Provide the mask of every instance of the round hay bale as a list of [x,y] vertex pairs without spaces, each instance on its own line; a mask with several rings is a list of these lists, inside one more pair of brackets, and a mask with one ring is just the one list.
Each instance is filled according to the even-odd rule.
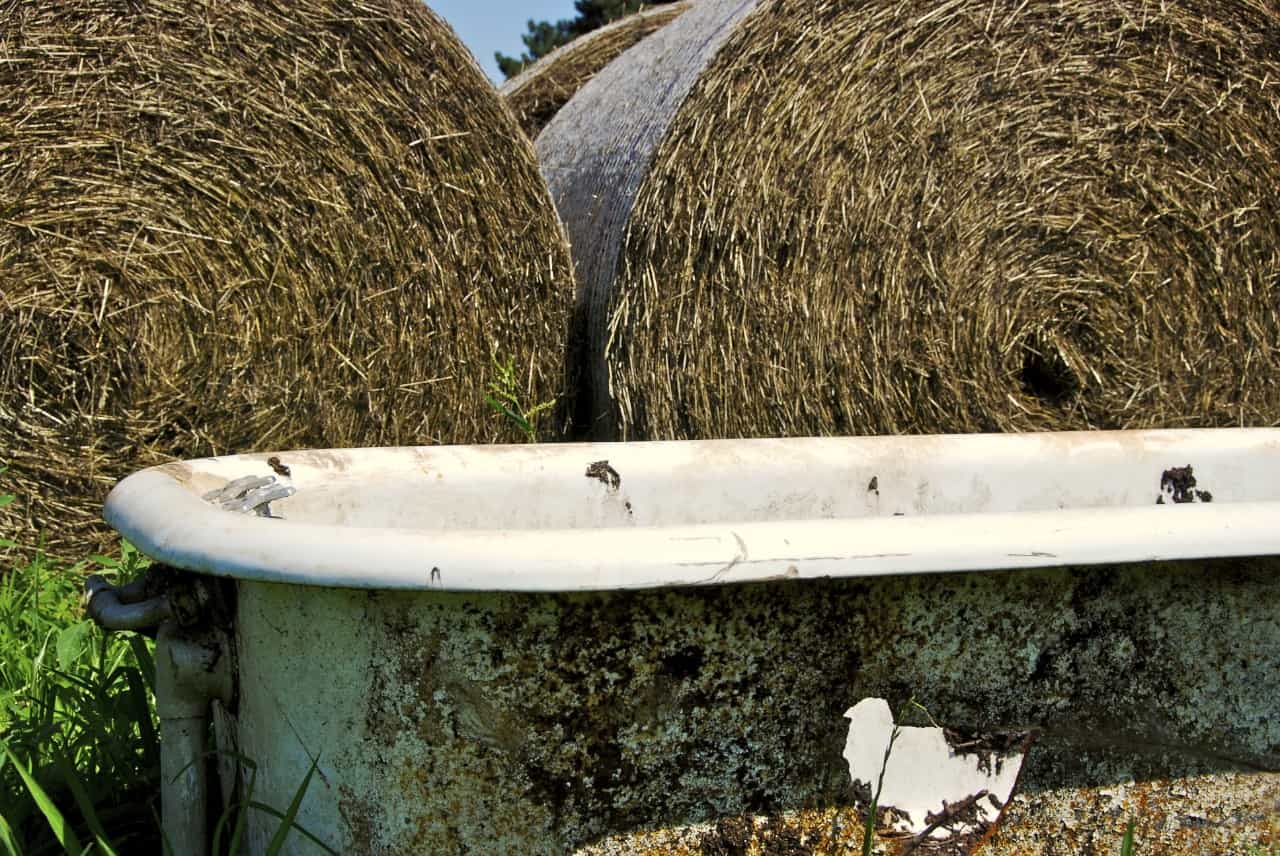
[[678,17],[688,6],[687,1],[644,9],[577,38],[543,57],[504,84],[499,90],[528,136],[534,138],[563,105],[586,83],[617,57],[638,42]]
[[1137,0],[810,3],[805,0],[706,0],[611,64],[560,111],[536,141],[540,160],[570,234],[588,326],[595,436],[648,439],[742,436],[1267,425],[1280,421],[1280,321],[1280,8],[1268,0],[1201,0],[1156,6]]
[[417,0],[285,3],[76,0],[56,3],[4,3],[0,53],[0,462],[10,465],[0,484],[20,500],[0,513],[0,536],[27,529],[82,556],[109,486],[133,469],[163,460],[254,449],[483,442],[518,437],[489,411],[483,398],[494,356],[513,359],[530,404],[564,392],[563,358],[573,292],[568,252],[533,153],[484,75],[448,27]]

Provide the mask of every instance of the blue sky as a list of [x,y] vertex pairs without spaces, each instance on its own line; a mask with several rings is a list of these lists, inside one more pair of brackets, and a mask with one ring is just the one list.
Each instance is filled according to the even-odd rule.
[[517,57],[525,48],[519,37],[527,31],[526,20],[554,20],[571,18],[575,15],[573,0],[471,0],[429,0],[427,5],[447,20],[493,80],[500,83],[503,79],[493,58],[495,50]]

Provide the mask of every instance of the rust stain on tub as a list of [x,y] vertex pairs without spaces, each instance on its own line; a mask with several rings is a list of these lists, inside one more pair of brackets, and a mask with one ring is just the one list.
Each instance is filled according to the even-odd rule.
[[218,489],[227,484],[227,478],[212,475],[206,472],[198,471],[188,463],[175,461],[159,465],[158,469],[174,480],[180,486],[198,496],[202,496],[209,491]]
[[292,462],[296,465],[299,461],[314,468],[340,473],[348,470],[352,462],[350,456],[339,451],[321,450],[302,450],[289,453]]
[[1161,475],[1160,488],[1161,493],[1157,500],[1157,504],[1163,504],[1163,499],[1167,496],[1172,503],[1179,504],[1197,502],[1208,503],[1213,501],[1213,495],[1209,490],[1197,489],[1197,480],[1192,466],[1189,464],[1181,467],[1172,467],[1163,471]]
[[168,475],[181,485],[187,487],[192,483],[194,472],[191,466],[187,463],[174,461],[163,464],[157,468]]

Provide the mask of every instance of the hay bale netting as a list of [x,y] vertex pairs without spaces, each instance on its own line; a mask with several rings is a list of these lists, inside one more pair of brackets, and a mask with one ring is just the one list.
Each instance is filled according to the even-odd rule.
[[1274,425],[1280,418],[1280,322],[1280,7],[1267,0],[1195,0],[1177,3],[980,0],[934,3],[706,0],[611,64],[562,109],[536,141],[541,162],[570,235],[589,324],[596,437],[650,438],[1245,425]]
[[505,83],[499,90],[529,137],[535,137],[560,108],[584,85],[618,56],[644,38],[669,23],[686,10],[688,2],[680,2],[644,9],[577,38],[542,58]]
[[56,3],[0,3],[0,461],[10,464],[2,485],[21,499],[0,516],[0,536],[26,528],[82,554],[110,485],[133,469],[167,459],[258,449],[488,441],[516,437],[486,409],[492,352],[513,359],[529,401],[544,401],[562,392],[563,354],[572,290],[567,248],[530,147],[483,74],[446,25],[416,0],[275,3],[80,0]]

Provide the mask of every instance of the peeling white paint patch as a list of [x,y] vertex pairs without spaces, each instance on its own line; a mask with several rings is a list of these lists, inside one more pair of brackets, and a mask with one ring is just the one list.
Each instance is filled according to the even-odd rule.
[[[868,785],[873,796],[879,787],[878,809],[890,809],[890,823],[896,831],[918,835],[927,831],[930,838],[944,838],[976,832],[980,824],[993,824],[1014,790],[1024,757],[1023,753],[957,753],[947,739],[943,728],[896,726],[887,700],[867,697],[843,714],[851,721],[844,753],[853,782]],[[958,806],[966,807],[966,811],[954,812]]]

